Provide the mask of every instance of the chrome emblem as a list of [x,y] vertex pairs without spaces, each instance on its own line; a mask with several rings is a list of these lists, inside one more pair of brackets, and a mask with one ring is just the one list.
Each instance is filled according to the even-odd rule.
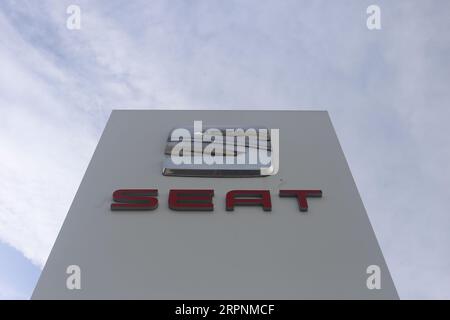
[[275,175],[279,168],[279,129],[274,129],[249,127],[245,128],[229,127],[203,127],[202,121],[194,121],[194,126],[174,129],[169,134],[164,152],[165,156],[163,163],[163,175],[170,176],[209,177],[259,177]]

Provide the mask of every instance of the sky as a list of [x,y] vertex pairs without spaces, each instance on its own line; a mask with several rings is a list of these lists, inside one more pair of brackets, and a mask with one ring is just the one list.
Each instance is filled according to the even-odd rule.
[[[29,298],[52,246],[111,111],[115,109],[190,108],[275,108],[294,108],[312,110],[328,110],[400,296],[405,299],[450,299],[450,143],[449,120],[450,36],[449,1],[397,0],[384,1],[346,0],[337,1],[315,0],[258,0],[84,1],[18,1],[2,0],[0,7],[0,299]],[[381,30],[368,30],[366,9],[373,3],[381,8]],[[74,4],[81,8],[81,29],[67,29],[67,7]]]

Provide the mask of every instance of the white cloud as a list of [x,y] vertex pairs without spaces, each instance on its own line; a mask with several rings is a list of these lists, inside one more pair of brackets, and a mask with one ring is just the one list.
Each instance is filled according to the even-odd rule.
[[12,287],[8,284],[2,283],[0,281],[0,289],[1,287],[0,294],[0,300],[25,300],[29,298],[21,292]]

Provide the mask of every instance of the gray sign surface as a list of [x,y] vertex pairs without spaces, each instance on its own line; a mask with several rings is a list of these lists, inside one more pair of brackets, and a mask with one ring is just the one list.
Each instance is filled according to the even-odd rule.
[[[327,112],[312,111],[193,111],[146,110],[142,111],[113,111],[86,172],[34,292],[33,299],[119,299],[123,298],[156,299],[397,299],[397,293]],[[257,178],[216,178],[168,177],[161,174],[168,133],[174,128],[192,124],[194,120],[201,120],[207,126],[232,125],[238,127],[264,127],[280,129],[280,167],[277,175]],[[159,189],[159,207],[153,211],[111,211],[112,193],[115,189],[144,188]],[[179,212],[170,210],[167,203],[169,189],[214,189],[214,212]],[[225,211],[225,194],[234,189],[269,189],[272,197],[272,212],[265,212],[259,207],[238,207],[232,212]],[[295,198],[278,198],[279,189],[321,189],[324,197],[308,199],[309,212],[300,212]],[[368,289],[366,269],[375,264],[381,269],[381,289]],[[81,289],[67,289],[67,267],[71,265],[79,265]]]

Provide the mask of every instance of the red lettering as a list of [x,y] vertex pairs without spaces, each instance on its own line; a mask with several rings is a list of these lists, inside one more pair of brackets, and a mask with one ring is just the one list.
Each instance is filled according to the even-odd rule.
[[271,211],[272,207],[271,202],[270,191],[266,190],[235,190],[229,191],[226,195],[226,211],[233,211],[236,205],[247,206],[257,206],[261,205],[264,211]]
[[170,190],[169,195],[168,203],[170,209],[180,211],[212,211],[214,208],[212,201],[212,198],[214,194],[214,190],[205,189],[203,190],[182,190],[178,189],[176,190]]
[[113,200],[118,203],[111,203],[111,210],[155,210],[158,206],[158,199],[154,197],[158,195],[158,189],[122,189],[114,191],[113,196]]
[[[208,189],[175,189],[169,191],[168,205],[170,209],[178,211],[212,211],[214,207],[212,200],[214,194],[214,190]],[[111,204],[111,210],[155,210],[158,206],[158,199],[155,197],[159,194],[157,189],[120,189],[113,192],[113,199],[114,203]],[[264,211],[271,211],[272,208],[270,190],[231,190],[226,195],[226,211],[234,211],[234,206],[261,206]],[[318,198],[322,197],[322,190],[279,190],[279,197],[292,197],[297,198],[300,211],[308,211],[308,203],[307,198],[314,197]]]
[[279,196],[282,197],[295,197],[297,198],[300,211],[305,212],[308,210],[308,205],[307,198],[310,197],[322,197],[322,191],[320,190],[280,190],[279,192]]

